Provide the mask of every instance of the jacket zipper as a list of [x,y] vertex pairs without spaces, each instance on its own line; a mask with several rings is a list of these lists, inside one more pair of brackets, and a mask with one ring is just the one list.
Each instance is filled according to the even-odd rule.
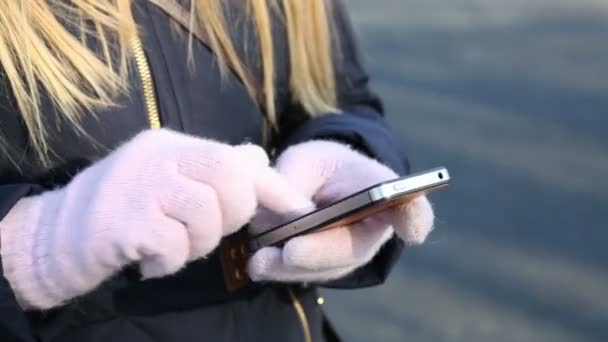
[[298,318],[300,322],[304,337],[305,342],[312,342],[312,336],[308,319],[305,312],[303,305],[291,289],[287,288],[290,297],[294,308],[297,314]]
[[[141,41],[137,36],[131,43],[132,52],[133,52],[142,88],[149,125],[151,129],[157,129],[162,127],[156,97],[153,78],[150,66]],[[300,322],[305,342],[312,342],[312,337],[309,322],[302,304],[292,290],[287,288],[295,311]],[[264,132],[265,138],[268,132]]]
[[153,79],[151,69],[141,41],[139,37],[135,37],[131,43],[131,48],[133,52],[141,83],[148,120],[150,128],[155,129],[161,128],[162,126],[158,109]]

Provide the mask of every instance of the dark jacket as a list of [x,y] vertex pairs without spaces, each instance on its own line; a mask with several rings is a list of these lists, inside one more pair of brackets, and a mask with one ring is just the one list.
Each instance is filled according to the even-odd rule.
[[[18,307],[7,280],[0,276],[0,341],[244,341],[303,341],[303,327],[289,292],[301,302],[314,341],[323,340],[323,315],[316,301],[315,287],[278,284],[255,284],[234,292],[225,291],[218,255],[215,251],[209,258],[193,262],[177,274],[161,279],[141,281],[135,267],[128,268],[92,292],[60,308],[44,312],[24,312]],[[187,64],[187,38],[177,33],[165,13],[146,1],[134,1],[134,15],[143,32],[143,43],[154,80],[155,92],[163,126],[184,132],[233,144],[249,141],[261,144],[262,110],[248,95],[239,80],[231,74],[222,82],[213,53],[207,46],[195,39],[193,49],[195,63],[193,71]],[[27,135],[3,76],[0,80],[0,120],[5,149],[0,156],[0,218],[4,216],[20,198],[63,185],[77,172],[149,126],[140,78],[134,65],[128,95],[120,99],[120,107],[85,116],[82,124],[92,140],[80,134],[56,112],[48,98],[43,109],[50,133],[50,145],[54,152],[52,166],[42,166],[33,154]],[[277,106],[282,128],[272,141],[279,150],[292,144],[312,139],[332,139],[347,142],[386,164],[402,175],[408,172],[407,162],[394,136],[383,119],[381,104],[368,88],[368,77],[361,63],[346,13],[342,9],[334,11],[334,23],[340,37],[342,58],[336,64],[338,76],[339,104],[344,114],[330,114],[310,120],[291,99],[288,87],[288,58],[284,29],[279,20],[274,20],[277,72]],[[397,239],[392,239],[371,262],[345,278],[321,286],[352,288],[375,285],[383,282],[403,247]],[[245,23],[231,26],[236,39],[249,39]],[[259,77],[255,61],[246,61]]]

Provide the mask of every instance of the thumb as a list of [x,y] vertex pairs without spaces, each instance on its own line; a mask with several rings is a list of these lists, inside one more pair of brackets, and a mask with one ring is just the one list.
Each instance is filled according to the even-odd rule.
[[296,187],[300,192],[311,199],[327,181],[333,177],[346,156],[348,156],[348,148],[337,143],[325,141],[316,141],[314,140],[301,143],[287,148],[278,158],[276,164],[276,168],[280,174],[288,180],[292,186]]

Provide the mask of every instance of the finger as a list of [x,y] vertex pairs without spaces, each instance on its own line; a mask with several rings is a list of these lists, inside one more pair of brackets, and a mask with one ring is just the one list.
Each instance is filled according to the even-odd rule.
[[389,168],[375,160],[359,155],[354,155],[347,161],[348,165],[341,167],[336,176],[329,179],[315,194],[314,198],[317,203],[330,203],[385,181],[397,178],[397,174]]
[[214,190],[205,184],[182,177],[178,179],[178,184],[167,194],[161,197],[161,206],[164,213],[168,216],[184,224],[188,233],[190,243],[189,260],[193,260],[205,256],[217,246],[222,236],[222,214],[217,196]]
[[224,233],[228,234],[237,230],[247,223],[254,215],[257,204],[252,174],[259,166],[252,167],[253,171],[249,169],[248,162],[259,157],[251,158],[245,158],[242,153],[230,146],[214,143],[209,143],[209,147],[206,151],[200,150],[195,150],[183,153],[178,163],[179,171],[182,175],[198,182],[206,184],[215,190],[222,213],[222,222]]
[[299,193],[291,186],[287,183],[286,179],[268,165],[269,161],[267,154],[261,147],[249,144],[236,146],[237,150],[248,163],[254,173],[253,179],[258,205],[271,211],[279,216],[284,218],[297,216],[314,209],[314,205],[311,200]]
[[404,242],[412,244],[420,244],[424,242],[430,232],[432,231],[434,222],[434,214],[431,203],[428,200],[426,196],[421,196],[414,199],[407,204],[400,207],[395,210],[393,218],[393,226],[396,233]]
[[338,158],[326,157],[326,152],[331,151],[335,143],[323,141],[311,141],[292,146],[282,153],[276,163],[276,169],[286,178],[288,182],[294,186],[307,198],[312,198],[318,191],[333,175],[337,168]]
[[267,154],[265,150],[261,147],[257,145],[251,144],[243,144],[241,145],[235,146],[235,150],[242,155],[244,159],[248,160],[247,167],[261,167],[268,166],[270,162]]
[[250,278],[254,281],[269,281],[292,282],[316,282],[332,280],[342,277],[352,272],[357,266],[316,270],[305,269],[294,266],[285,265],[282,260],[281,250],[274,247],[267,247],[258,251],[250,260],[248,264],[248,271]]
[[189,253],[189,243],[188,234],[184,226],[180,223],[167,217],[166,221],[160,222],[158,226],[151,230],[146,241],[141,249],[140,271],[144,279],[156,278],[175,273],[185,265],[188,259]]
[[268,167],[264,167],[259,170],[254,180],[257,197],[260,205],[270,210],[283,216],[293,216],[299,213],[308,212],[314,209],[314,203],[302,193],[288,183],[285,178],[272,168]]
[[297,185],[300,191],[309,197],[314,196],[316,203],[324,203],[331,202],[385,180],[396,178],[397,174],[391,169],[377,161],[343,144],[329,141],[308,141],[288,148],[278,159],[276,167],[290,182]]
[[365,264],[371,260],[385,242],[392,236],[393,232],[390,226],[372,226],[359,223],[351,226],[340,227],[293,238],[286,243],[283,250],[283,262],[288,265],[314,270],[329,268],[334,268]]

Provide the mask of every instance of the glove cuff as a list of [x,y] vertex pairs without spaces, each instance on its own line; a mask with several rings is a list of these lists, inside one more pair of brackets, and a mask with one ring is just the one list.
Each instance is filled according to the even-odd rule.
[[60,304],[62,300],[50,289],[56,286],[50,282],[44,285],[42,275],[49,264],[49,254],[47,249],[50,242],[46,234],[39,234],[52,227],[43,222],[42,209],[44,202],[42,196],[22,198],[0,222],[0,232],[1,240],[0,253],[2,257],[4,276],[8,281],[18,302],[23,309],[44,308],[49,308]]

